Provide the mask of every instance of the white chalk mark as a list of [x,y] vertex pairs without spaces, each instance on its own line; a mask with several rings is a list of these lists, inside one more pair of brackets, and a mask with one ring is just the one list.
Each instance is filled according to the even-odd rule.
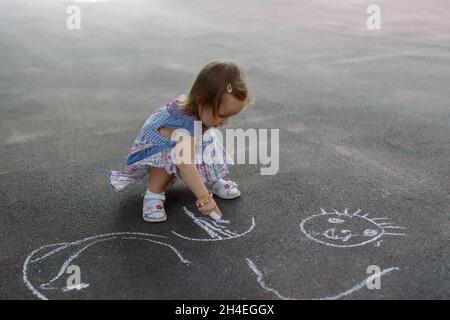
[[261,271],[259,271],[256,265],[250,259],[246,258],[247,263],[248,265],[253,271],[256,275],[257,276],[257,280],[261,287],[265,290],[269,292],[273,292],[279,299],[284,300],[293,300],[293,299],[282,296],[278,291],[272,288],[268,287],[265,283],[263,279],[263,275]]
[[243,236],[247,234],[252,231],[255,226],[255,221],[253,216],[252,218],[252,223],[249,229],[243,233],[239,233],[229,230],[224,226],[218,225],[218,223],[222,223],[229,224],[229,220],[212,221],[212,223],[201,218],[197,217],[185,207],[183,207],[183,210],[193,221],[196,224],[208,234],[211,238],[191,238],[180,234],[174,231],[172,233],[181,238],[192,241],[213,241],[228,240],[238,238]]
[[406,229],[408,228],[397,226],[385,226],[382,228],[387,229]]
[[390,267],[392,268],[385,269],[378,274],[374,274],[368,277],[367,278],[348,290],[334,296],[325,297],[323,298],[319,298],[319,300],[337,300],[343,297],[351,294],[362,289],[367,286],[367,284],[375,279],[393,271],[398,271],[401,269],[397,267]]
[[[38,298],[42,300],[48,300],[48,298],[33,286],[28,276],[29,266],[32,264],[37,264],[57,253],[65,249],[73,247],[82,244],[91,240],[95,240],[95,241],[86,245],[68,258],[64,262],[57,275],[48,282],[40,286],[43,289],[53,290],[58,289],[50,287],[51,282],[52,283],[62,276],[69,265],[76,258],[84,251],[91,246],[100,242],[111,240],[128,238],[129,239],[148,241],[169,247],[175,253],[182,263],[189,265],[191,262],[184,258],[176,248],[166,243],[147,238],[149,237],[166,238],[168,237],[150,233],[128,232],[117,232],[115,233],[111,233],[88,237],[83,239],[71,242],[66,242],[44,245],[30,253],[27,257],[24,262],[22,273],[23,273],[23,280],[28,289]],[[80,290],[89,286],[89,284],[82,283],[76,286],[72,286],[61,288],[62,291],[66,292],[72,290]],[[59,247],[34,259],[33,258],[46,249],[52,248]]]
[[327,230],[321,234],[326,238],[334,240],[343,240],[341,241],[346,242],[349,240],[353,237],[356,237],[360,235],[356,234],[352,234],[349,230],[344,230],[339,234],[337,234],[336,229],[337,228],[332,228],[328,230]]
[[[314,298],[311,300],[337,300],[341,298],[349,295],[366,287],[369,282],[375,279],[393,271],[398,271],[401,269],[397,267],[392,267],[383,270],[378,274],[374,274],[368,277],[351,288],[343,292],[333,296],[329,296],[318,298]],[[275,289],[271,288],[267,286],[263,279],[263,274],[257,267],[254,262],[247,258],[246,257],[246,261],[248,265],[252,270],[256,274],[257,280],[261,287],[266,291],[274,293],[279,299],[284,300],[306,300],[304,299],[297,299],[283,296]]]
[[211,230],[216,231],[221,234],[225,236],[232,236],[237,234],[233,232],[228,230],[227,230],[225,226],[216,227],[211,224],[210,222],[200,218],[196,218],[196,219],[200,219],[201,224],[206,228],[210,229]]
[[[237,235],[237,233],[227,229],[227,226],[218,224],[217,222],[213,221],[212,220],[213,225],[218,228],[218,230],[222,232],[224,235],[231,236],[229,235],[233,236]],[[229,223],[229,221],[226,222]],[[212,225],[211,227],[213,228]],[[215,228],[214,230],[216,230]]]
[[[359,212],[361,212],[361,209],[359,209],[352,215],[358,215]],[[347,214],[348,213],[347,210],[347,208],[345,212]]]
[[[211,231],[211,233],[215,233],[217,238],[222,238],[222,236],[218,234],[221,234],[227,236],[229,236],[223,230],[219,228],[213,227],[210,223],[203,220],[200,220],[196,222],[198,223],[196,224],[201,225],[201,226],[204,230],[208,232],[207,230]],[[218,232],[215,232],[216,231]]]
[[[221,219],[220,222],[220,224],[228,224],[231,222],[228,220]],[[213,224],[218,225],[219,225],[218,222],[214,221],[213,220]],[[225,226],[220,226],[223,227]]]
[[224,233],[224,234],[229,236],[229,235],[233,236],[237,235],[236,233],[227,229],[226,226],[220,225],[214,222],[213,221],[214,227],[215,225],[218,229],[219,230]]
[[[46,248],[58,246],[60,246],[59,248],[53,250],[46,254],[42,257],[41,258],[37,258],[33,260],[29,261],[32,263],[36,262],[46,257],[63,249],[64,248],[62,246],[67,245],[67,242],[62,242],[64,243],[58,243],[44,246],[40,248],[42,250]],[[66,246],[64,247],[65,248]]]
[[1,144],[7,145],[11,145],[27,143],[32,142],[36,140],[41,138],[50,136],[53,133],[49,131],[50,132],[45,132],[27,133],[23,133],[13,132],[11,136],[7,137],[5,142]]
[[62,289],[63,292],[71,291],[72,290],[76,290],[78,291],[83,289],[89,287],[89,284],[82,283],[77,285],[71,286],[69,286]]
[[45,245],[35,250],[28,256],[27,257],[24,263],[23,270],[22,269],[23,276],[23,280],[25,284],[31,291],[35,296],[42,300],[48,300],[48,298],[42,294],[36,289],[34,287],[29,280],[28,277],[27,270],[28,272],[28,265],[30,262],[32,256],[38,252],[46,248],[52,247],[58,244],[53,244],[51,245]]
[[138,240],[147,241],[163,245],[169,247],[178,257],[182,263],[188,265],[192,264],[192,262],[184,258],[182,255],[176,248],[169,244],[162,242],[150,239],[146,239],[134,237],[125,237],[122,239],[129,239]]

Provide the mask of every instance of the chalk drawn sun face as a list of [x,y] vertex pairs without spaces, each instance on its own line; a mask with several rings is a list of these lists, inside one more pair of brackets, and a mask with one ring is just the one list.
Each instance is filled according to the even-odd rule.
[[345,209],[342,213],[335,210],[332,212],[327,212],[321,208],[321,214],[315,215],[307,218],[302,221],[300,225],[301,231],[310,239],[323,244],[335,247],[354,247],[363,245],[377,241],[376,246],[380,245],[382,237],[386,235],[398,236],[404,233],[393,233],[388,229],[405,229],[404,227],[400,227],[387,222],[380,222],[388,219],[383,217],[375,218],[368,218],[369,214],[361,215],[359,210],[352,214],[348,214],[348,209]]

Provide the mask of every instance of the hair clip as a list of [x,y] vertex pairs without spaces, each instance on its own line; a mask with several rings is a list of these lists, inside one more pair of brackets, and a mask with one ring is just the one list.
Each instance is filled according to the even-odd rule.
[[227,92],[230,93],[232,92],[232,87],[230,83],[228,83],[227,86]]

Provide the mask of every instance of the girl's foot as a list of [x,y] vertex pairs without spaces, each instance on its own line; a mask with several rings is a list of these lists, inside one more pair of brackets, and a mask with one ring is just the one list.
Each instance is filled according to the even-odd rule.
[[219,197],[225,199],[234,199],[240,196],[241,194],[236,183],[230,180],[225,180],[221,178],[211,185],[211,192],[218,196]]
[[148,188],[144,196],[143,207],[143,219],[147,222],[162,222],[167,220],[167,216],[165,210],[164,211],[165,192],[161,193],[153,193]]

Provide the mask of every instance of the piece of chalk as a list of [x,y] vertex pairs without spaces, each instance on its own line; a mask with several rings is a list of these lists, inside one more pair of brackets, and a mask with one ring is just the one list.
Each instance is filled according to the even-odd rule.
[[210,217],[216,221],[217,221],[221,220],[222,216],[217,213],[218,212],[212,211],[209,215]]

